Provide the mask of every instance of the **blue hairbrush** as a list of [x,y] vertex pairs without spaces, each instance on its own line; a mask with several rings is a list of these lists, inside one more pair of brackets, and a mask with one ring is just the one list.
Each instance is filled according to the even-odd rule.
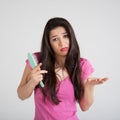
[[[28,53],[27,56],[30,64],[32,68],[35,68],[37,65],[37,63],[34,57],[31,53]],[[40,80],[40,85],[43,89],[44,85],[42,81],[41,82]]]

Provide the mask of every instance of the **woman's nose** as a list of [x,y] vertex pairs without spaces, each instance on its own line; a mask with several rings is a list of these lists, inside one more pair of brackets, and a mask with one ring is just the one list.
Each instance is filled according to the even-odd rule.
[[60,38],[59,43],[60,46],[63,46],[64,44],[64,42],[62,38]]

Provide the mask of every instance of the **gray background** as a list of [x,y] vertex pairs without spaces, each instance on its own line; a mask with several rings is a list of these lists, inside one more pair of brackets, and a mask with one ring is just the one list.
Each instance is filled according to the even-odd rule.
[[64,17],[69,20],[73,27],[75,31],[77,39],[79,43],[81,50],[81,55],[86,58],[90,60],[95,69],[93,76],[102,77],[109,76],[109,81],[102,85],[96,86],[95,91],[95,100],[93,105],[87,112],[82,112],[77,104],[78,111],[77,114],[81,120],[120,120],[120,93],[119,95],[120,87],[120,75],[119,71],[120,67],[120,20],[120,0],[57,0],[0,0],[0,64],[1,62],[0,69],[0,120],[33,120],[34,116],[34,99],[33,95],[28,99],[24,101],[18,99],[16,90],[21,79],[25,64],[26,57],[28,52],[34,52],[39,51],[41,39],[44,27],[46,23],[49,18],[58,16],[60,17]]

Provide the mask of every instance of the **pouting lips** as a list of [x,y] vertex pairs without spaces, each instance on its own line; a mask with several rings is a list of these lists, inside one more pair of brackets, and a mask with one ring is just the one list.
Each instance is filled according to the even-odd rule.
[[64,48],[59,49],[63,52],[68,50],[68,47],[64,47]]

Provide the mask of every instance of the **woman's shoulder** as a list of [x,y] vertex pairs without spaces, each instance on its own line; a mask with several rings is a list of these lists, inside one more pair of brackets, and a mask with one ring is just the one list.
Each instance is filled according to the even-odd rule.
[[91,60],[89,60],[86,58],[80,58],[80,65],[82,72],[82,77],[83,79],[87,79],[87,78],[90,74],[94,72],[94,69],[90,61]]
[[89,60],[86,58],[80,58],[80,66],[83,67],[81,66],[91,67],[92,65],[90,61],[91,60]]
[[87,58],[80,58],[80,65],[82,65],[90,62]]
[[32,54],[36,57],[40,57],[40,52],[35,52]]
[[[32,53],[32,54],[37,64],[39,63],[40,56],[40,52],[36,52]],[[25,60],[27,61],[25,61],[27,65],[28,65],[31,70],[32,68],[32,67],[28,59]]]
[[39,61],[40,57],[40,52],[34,52],[33,55],[37,62]]

